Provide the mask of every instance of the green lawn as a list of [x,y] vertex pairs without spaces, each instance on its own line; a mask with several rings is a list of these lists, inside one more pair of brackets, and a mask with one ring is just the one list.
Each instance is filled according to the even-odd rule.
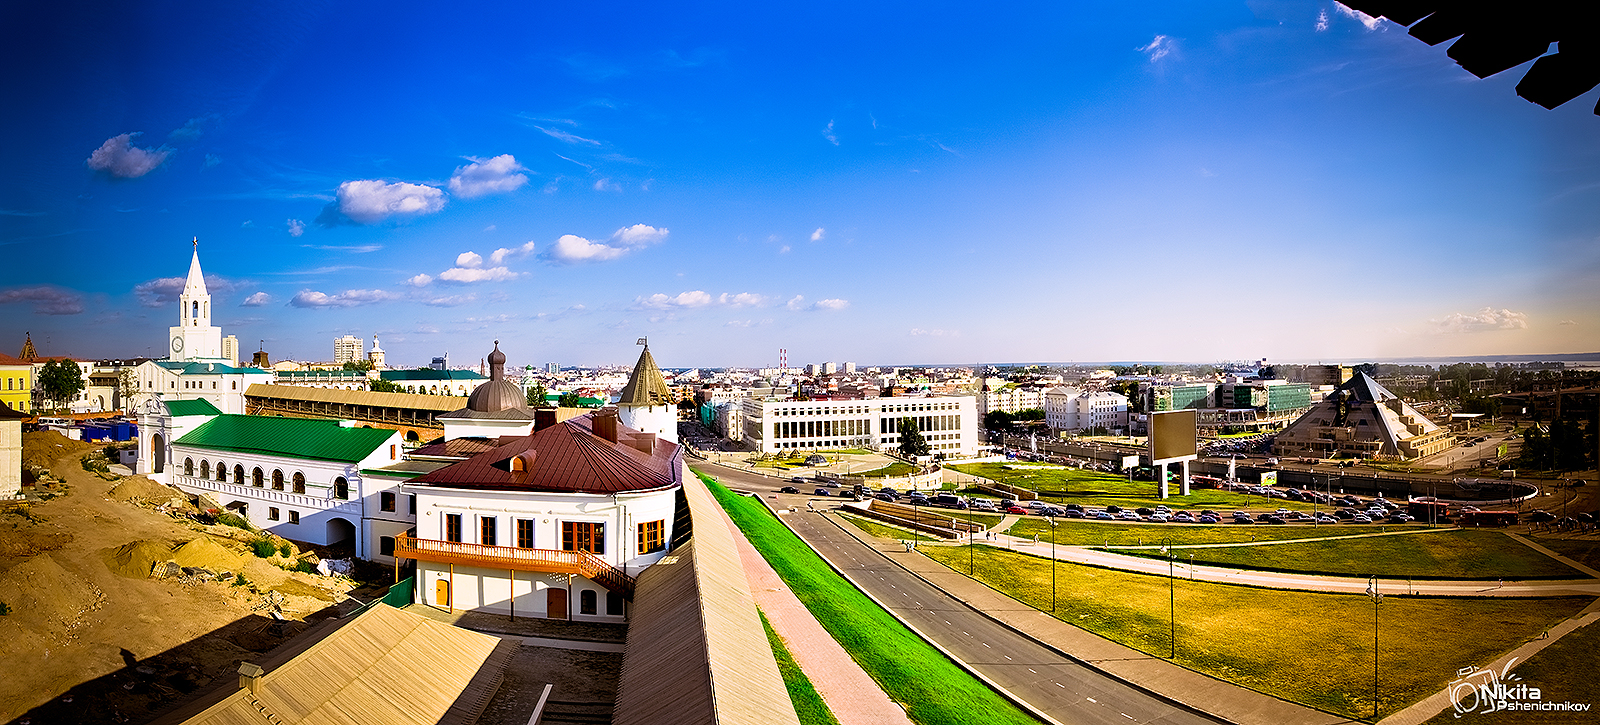
[[795,661],[782,640],[771,626],[765,615],[761,613],[761,619],[779,669],[801,725],[840,725],[817,692],[809,679]]
[[896,461],[883,467],[866,471],[855,471],[850,474],[872,478],[883,477],[902,477],[920,472],[920,467],[902,462]]
[[[875,520],[852,514],[845,513],[841,510],[842,516],[870,535],[897,540],[915,535],[912,530],[899,528]],[[974,523],[978,523],[990,528],[1002,518],[998,516],[976,514],[972,518]],[[959,520],[965,520],[965,516],[955,516]],[[930,538],[924,532],[922,538]]]
[[1513,686],[1520,684],[1540,688],[1541,701],[1556,703],[1586,703],[1592,706],[1587,712],[1487,712],[1475,707],[1472,697],[1462,697],[1462,706],[1470,711],[1458,715],[1452,706],[1428,721],[1424,725],[1441,725],[1466,722],[1475,725],[1520,725],[1569,724],[1594,721],[1596,708],[1600,708],[1600,680],[1592,676],[1597,652],[1600,648],[1600,626],[1591,624],[1572,632],[1523,662],[1514,664],[1511,671],[1519,680],[1507,684]]
[[836,573],[756,500],[737,496],[703,475],[700,476],[750,541],[825,628],[891,698],[905,707],[911,720],[921,725],[954,725],[971,722],[975,713],[982,713],[984,723],[1035,724],[1035,720],[949,660]]
[[[1275,540],[1294,540],[1398,530],[1415,527],[1389,526],[1355,526],[1335,525],[1318,527],[1294,525],[1273,526],[1220,524],[1215,525],[1161,524],[1139,524],[1057,519],[1057,543],[1066,545],[1095,546],[1150,545],[1169,541],[1173,545],[1228,543]],[[1015,535],[1029,537],[1038,534],[1041,541],[1050,541],[1048,520],[1034,517],[1021,519],[1008,531]]]
[[[1199,510],[1208,509],[1233,511],[1239,509],[1271,510],[1282,507],[1292,510],[1312,510],[1312,504],[1264,497],[1239,492],[1214,489],[1192,488],[1189,496],[1172,496],[1166,499],[1158,499],[1158,483],[1151,481],[1129,481],[1126,476],[1076,469],[1012,469],[1001,463],[980,463],[948,466],[953,470],[1030,490],[1037,490],[1042,500],[1058,503],[1077,503],[1089,506],[1118,505],[1127,508],[1165,504],[1175,510]],[[1175,495],[1180,488],[1174,482],[1168,489]]]
[[[1183,580],[1057,563],[1057,618],[1156,657],[1169,653],[1169,584],[1175,594],[1177,662],[1194,670],[1296,702],[1354,718],[1372,715],[1373,602],[1366,596],[1283,591]],[[1508,599],[1461,599],[1388,596],[1381,605],[1379,710],[1386,715],[1446,686],[1458,667],[1489,661],[1581,610],[1592,598]],[[978,579],[1026,604],[1050,609],[1050,562],[980,544],[975,553]],[[922,553],[962,573],[968,568],[969,547],[926,547]]]
[[1529,539],[1555,552],[1593,568],[1600,568],[1600,539],[1586,538],[1576,538],[1566,539],[1530,534],[1524,534]]
[[[1496,531],[1456,530],[1405,535],[1223,548],[1177,549],[1178,560],[1239,568],[1347,576],[1372,576],[1423,579],[1550,579],[1580,577],[1585,575]],[[1163,555],[1151,550],[1125,551],[1120,552],[1163,559]]]

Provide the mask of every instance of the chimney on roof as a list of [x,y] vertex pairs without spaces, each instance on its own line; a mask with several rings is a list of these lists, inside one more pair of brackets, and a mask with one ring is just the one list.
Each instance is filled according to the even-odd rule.
[[618,443],[618,428],[617,411],[613,409],[604,409],[593,413],[592,424],[593,430],[596,435],[612,443]]
[[534,410],[534,424],[533,431],[536,432],[543,430],[552,426],[559,422],[557,416],[557,410],[552,408],[538,408]]
[[653,454],[657,436],[652,433],[646,433],[640,432],[627,437],[623,442],[627,445],[646,454]]
[[253,694],[257,694],[259,681],[264,674],[264,669],[258,665],[250,662],[242,662],[238,669],[240,676],[240,687],[246,689]]

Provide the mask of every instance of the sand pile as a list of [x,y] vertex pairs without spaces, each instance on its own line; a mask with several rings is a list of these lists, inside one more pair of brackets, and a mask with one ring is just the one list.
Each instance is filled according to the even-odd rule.
[[10,609],[9,617],[15,617],[34,626],[49,624],[45,629],[55,632],[70,631],[79,626],[86,615],[100,608],[104,595],[88,580],[65,569],[48,553],[30,559],[8,570],[0,581],[0,601],[4,601]]
[[155,505],[171,503],[175,499],[188,505],[188,497],[182,491],[153,481],[143,476],[136,475],[127,477],[110,489],[109,496],[115,500],[129,503]]
[[207,537],[200,537],[180,546],[172,552],[172,557],[180,566],[204,568],[214,572],[232,571],[237,572],[242,566],[243,558]]
[[24,526],[19,525],[0,529],[0,558],[31,557],[45,552],[63,548],[72,542],[74,538],[73,534],[64,532],[46,531],[32,525]]
[[173,557],[172,547],[164,542],[148,540],[139,540],[106,550],[105,555],[106,564],[111,571],[121,576],[132,578],[148,578],[154,563],[167,561]]
[[23,434],[23,462],[25,466],[37,466],[47,468],[58,458],[68,453],[86,451],[98,448],[97,444],[71,440],[55,431],[44,431],[40,432],[28,432]]

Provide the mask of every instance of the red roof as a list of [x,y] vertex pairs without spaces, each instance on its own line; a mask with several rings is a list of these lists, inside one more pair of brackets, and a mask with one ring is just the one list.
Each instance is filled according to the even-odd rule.
[[674,443],[657,439],[648,454],[629,442],[646,440],[649,436],[617,423],[617,444],[593,433],[593,413],[560,423],[412,480],[411,483],[468,489],[607,494],[646,491],[680,486],[682,450]]

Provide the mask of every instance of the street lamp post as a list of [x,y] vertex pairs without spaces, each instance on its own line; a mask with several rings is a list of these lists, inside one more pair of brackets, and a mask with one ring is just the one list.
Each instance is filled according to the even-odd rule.
[[1167,554],[1169,561],[1169,640],[1170,646],[1169,659],[1174,659],[1176,652],[1175,619],[1175,591],[1174,558],[1175,552],[1171,549],[1170,539],[1164,539],[1161,552]]
[[1052,612],[1057,612],[1057,589],[1056,566],[1056,528],[1057,522],[1053,515],[1048,518],[1051,529],[1051,567],[1052,589]]
[[1373,652],[1373,684],[1372,688],[1373,710],[1372,718],[1375,723],[1378,718],[1378,710],[1379,706],[1378,697],[1379,666],[1378,659],[1379,633],[1379,605],[1384,597],[1378,589],[1378,579],[1375,575],[1370,578],[1367,594],[1372,600],[1374,605]]

